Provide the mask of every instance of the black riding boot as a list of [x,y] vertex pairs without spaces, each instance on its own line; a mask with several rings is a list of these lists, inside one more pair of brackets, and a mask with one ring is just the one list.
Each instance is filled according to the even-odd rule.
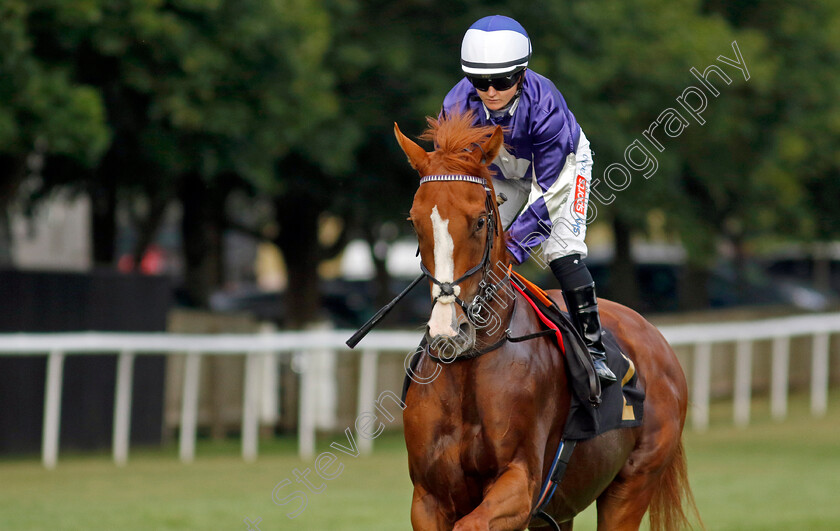
[[618,380],[606,363],[606,355],[602,340],[602,331],[595,292],[594,282],[587,285],[574,289],[562,291],[572,321],[576,328],[582,336],[591,356],[596,374],[603,383],[607,385]]

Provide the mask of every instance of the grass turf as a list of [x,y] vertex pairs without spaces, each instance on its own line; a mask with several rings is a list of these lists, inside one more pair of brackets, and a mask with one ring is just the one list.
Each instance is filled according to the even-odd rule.
[[[246,517],[261,530],[384,530],[407,529],[411,490],[401,434],[391,433],[377,439],[375,456],[354,458],[335,452],[345,469],[334,480],[323,482],[313,472],[308,476],[316,487],[325,485],[321,492],[309,492],[306,509],[294,520],[284,515],[298,507],[296,502],[281,507],[272,501],[272,489],[285,478],[294,481],[293,470],[313,469],[312,462],[300,462],[294,454],[293,440],[262,441],[259,460],[251,465],[241,462],[237,441],[199,443],[196,462],[187,466],[177,462],[176,449],[133,451],[127,467],[115,468],[108,455],[61,455],[57,469],[47,472],[35,458],[0,460],[0,530],[87,530],[248,529]],[[833,396],[826,417],[811,419],[804,398],[792,399],[788,420],[779,424],[770,420],[766,401],[755,401],[751,427],[744,429],[730,428],[731,404],[714,405],[711,428],[705,433],[686,432],[685,438],[692,487],[706,527],[711,530],[840,529],[840,400]],[[594,509],[590,508],[576,519],[576,529],[595,529]],[[300,487],[297,483],[280,491],[280,499]],[[319,451],[327,450],[328,440],[319,443]],[[337,472],[335,464],[327,470]]]

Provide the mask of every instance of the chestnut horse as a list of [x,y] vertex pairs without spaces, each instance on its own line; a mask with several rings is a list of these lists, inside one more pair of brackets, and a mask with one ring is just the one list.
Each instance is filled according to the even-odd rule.
[[[410,521],[415,530],[516,530],[547,525],[534,516],[537,499],[561,438],[571,399],[563,358],[552,338],[544,336],[517,343],[505,341],[504,329],[519,337],[541,330],[537,317],[520,295],[492,284],[488,277],[509,282],[507,254],[489,167],[504,143],[501,127],[472,127],[472,116],[454,115],[440,120],[428,119],[430,127],[420,138],[433,141],[437,149],[430,154],[395,128],[397,140],[422,179],[409,214],[418,238],[422,265],[430,281],[433,304],[426,337],[432,347],[420,360],[406,398],[404,421],[410,476],[414,486]],[[599,300],[603,325],[615,336],[624,353],[634,362],[646,399],[642,426],[612,430],[577,444],[564,477],[545,510],[566,530],[572,529],[573,517],[597,499],[598,530],[636,530],[649,509],[651,529],[673,529],[688,526],[683,500],[693,507],[681,437],[687,406],[686,379],[672,349],[657,329],[635,312],[614,302]],[[482,327],[466,315],[471,306],[465,302],[481,300],[508,326]],[[555,301],[562,300],[559,291],[549,293]]]

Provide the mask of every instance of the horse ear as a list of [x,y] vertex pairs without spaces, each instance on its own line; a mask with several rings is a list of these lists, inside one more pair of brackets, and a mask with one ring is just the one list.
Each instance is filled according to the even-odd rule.
[[396,122],[394,124],[394,132],[397,140],[401,148],[407,156],[411,166],[420,173],[424,171],[428,164],[429,157],[423,148],[407,137],[401,132]]
[[490,164],[496,159],[503,144],[504,137],[503,136],[503,131],[501,126],[496,126],[496,128],[489,140],[484,144],[484,151],[486,155],[486,165]]

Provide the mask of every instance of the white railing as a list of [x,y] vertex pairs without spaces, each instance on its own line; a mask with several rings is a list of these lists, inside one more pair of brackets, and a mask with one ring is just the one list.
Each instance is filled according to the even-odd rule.
[[812,336],[811,381],[811,410],[813,415],[820,416],[826,412],[829,386],[829,359],[830,335],[840,332],[840,313],[807,315],[742,322],[714,323],[660,327],[660,330],[672,346],[693,346],[693,377],[690,383],[692,410],[692,426],[699,431],[708,428],[711,381],[712,347],[715,344],[736,342],[733,399],[733,420],[736,425],[743,426],[749,424],[751,395],[753,346],[755,341],[772,340],[770,401],[772,417],[782,419],[786,416],[790,349],[790,342],[793,337]]
[[[112,446],[114,461],[119,465],[126,463],[128,456],[133,370],[133,362],[137,355],[156,354],[178,354],[186,356],[181,402],[179,453],[181,461],[190,462],[194,459],[201,359],[206,355],[246,355],[243,391],[242,456],[249,461],[256,459],[258,451],[258,398],[255,391],[259,375],[259,357],[283,353],[331,350],[349,353],[344,343],[352,331],[330,330],[263,334],[190,335],[158,333],[98,333],[0,334],[0,356],[48,355],[42,442],[42,460],[45,467],[52,468],[57,464],[59,442],[63,364],[66,355],[85,354],[118,354]],[[812,335],[811,408],[813,415],[823,415],[827,409],[830,334],[840,333],[840,314],[817,314],[746,322],[712,323],[659,327],[672,346],[693,346],[691,393],[693,427],[700,430],[708,428],[713,344],[736,342],[734,385],[734,422],[741,427],[749,422],[751,393],[753,342],[772,339],[771,408],[774,418],[784,418],[787,410],[788,375],[791,338]],[[384,354],[405,356],[416,348],[419,338],[418,331],[405,332],[373,332],[362,341],[357,411],[360,416],[374,403],[378,355]],[[314,456],[315,436],[311,372],[304,361],[301,365],[298,438],[300,456],[306,458]],[[360,452],[369,453],[372,449],[372,440],[358,438]]]

